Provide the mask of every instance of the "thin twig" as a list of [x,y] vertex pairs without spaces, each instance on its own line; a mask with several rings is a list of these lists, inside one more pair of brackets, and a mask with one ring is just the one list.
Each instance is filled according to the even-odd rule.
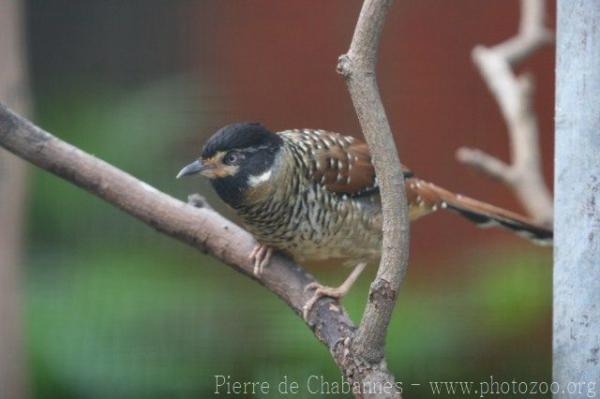
[[[392,3],[392,0],[365,0],[359,17],[348,53],[340,57],[337,70],[345,79],[364,135],[369,146],[380,185],[383,216],[383,240],[382,255],[377,275],[371,286],[365,311],[352,346],[356,355],[366,361],[366,367],[380,368],[382,381],[394,379],[385,367],[384,356],[385,338],[400,286],[407,268],[409,244],[409,222],[403,176],[397,150],[379,93],[375,73],[379,44],[385,17]],[[399,397],[399,392],[395,392],[389,397]]]
[[463,147],[456,152],[458,160],[509,186],[514,192],[529,214],[538,223],[551,225],[553,218],[553,204],[552,196],[543,178],[539,143],[539,130],[535,113],[532,106],[533,80],[529,74],[517,76],[513,69],[519,63],[538,49],[552,41],[552,34],[544,27],[545,7],[544,0],[521,0],[521,17],[518,35],[491,48],[478,45],[473,49],[472,57],[482,76],[498,103],[508,127],[511,152],[511,163],[507,164],[490,155],[479,150]]

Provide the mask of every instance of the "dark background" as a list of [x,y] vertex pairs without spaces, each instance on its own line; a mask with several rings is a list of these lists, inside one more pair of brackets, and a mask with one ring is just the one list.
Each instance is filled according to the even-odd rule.
[[[336,58],[348,48],[361,1],[215,1],[169,0],[102,1],[28,0],[26,10],[27,40],[36,122],[49,131],[181,200],[192,192],[204,193],[215,207],[231,217],[204,180],[174,181],[178,169],[197,155],[204,140],[221,125],[240,120],[256,120],[275,130],[290,128],[322,128],[360,136],[360,130],[344,82],[335,72]],[[269,292],[217,262],[161,235],[86,193],[37,169],[30,180],[26,252],[25,305],[28,354],[34,377],[32,391],[36,398],[94,398],[203,397],[213,395],[215,374],[231,375],[235,380],[267,380],[274,386],[286,375],[303,383],[309,375],[323,375],[331,382],[340,376],[326,349],[317,342],[303,323]],[[533,246],[502,231],[478,229],[454,215],[441,213],[413,224],[411,262],[388,337],[388,362],[398,379],[406,384],[446,380],[551,380],[551,250]],[[507,160],[508,154],[506,127],[497,106],[470,59],[470,51],[476,44],[493,45],[517,33],[519,2],[500,0],[422,1],[398,0],[390,11],[384,33],[378,70],[381,92],[402,159],[416,173],[447,188],[515,210],[522,210],[507,188],[461,166],[453,156],[462,145],[480,148]],[[551,184],[552,157],[554,53],[551,46],[536,53],[520,68],[536,77],[535,105],[539,120],[546,177]],[[344,303],[356,321],[360,316],[373,270],[367,272]],[[350,270],[328,268],[310,271],[329,284],[339,283]],[[424,386],[406,388],[408,398],[432,396]],[[554,4],[547,15],[553,28]]]

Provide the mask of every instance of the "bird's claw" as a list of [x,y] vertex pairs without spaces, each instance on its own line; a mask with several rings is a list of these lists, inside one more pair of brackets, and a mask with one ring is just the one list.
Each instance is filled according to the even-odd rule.
[[354,269],[344,282],[338,287],[333,287],[325,286],[315,281],[307,284],[303,291],[307,292],[314,289],[314,292],[312,296],[302,307],[304,320],[308,321],[308,315],[318,300],[323,297],[330,297],[339,300],[347,294],[358,277],[362,272],[366,266],[366,263],[360,262]]
[[254,265],[253,272],[255,276],[260,276],[263,271],[265,266],[267,266],[271,259],[273,251],[271,247],[261,244],[257,244],[253,249],[249,255],[249,259],[253,261]]
[[303,318],[308,321],[308,315],[318,300],[324,297],[330,297],[335,299],[339,299],[343,297],[348,291],[341,287],[331,287],[322,285],[317,282],[311,282],[305,287],[304,291],[307,292],[314,289],[314,292],[312,296],[303,306]]

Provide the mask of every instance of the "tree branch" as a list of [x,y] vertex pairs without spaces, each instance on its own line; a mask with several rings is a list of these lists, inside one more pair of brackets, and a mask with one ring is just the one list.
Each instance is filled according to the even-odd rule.
[[527,74],[518,77],[512,68],[542,46],[552,41],[552,34],[544,27],[545,7],[544,0],[521,0],[521,16],[519,32],[516,36],[491,48],[479,45],[474,48],[472,54],[473,60],[499,105],[507,124],[511,147],[511,164],[508,165],[494,157],[479,150],[464,147],[459,149],[456,154],[459,161],[480,171],[493,178],[501,181],[512,189],[531,217],[540,224],[551,225],[553,218],[553,200],[542,173],[538,126],[535,113],[532,106],[533,78]]
[[[247,258],[256,242],[250,234],[206,206],[197,207],[203,200],[194,196],[188,204],[167,195],[113,166],[57,138],[0,104],[0,145],[20,157],[80,187],[112,204],[164,234],[187,244],[219,259],[237,271],[255,280],[282,299],[298,315],[302,314],[303,306],[312,295],[304,289],[315,279],[288,259],[276,254],[260,276],[254,275],[252,262]],[[386,392],[393,392],[393,379],[386,380],[388,385],[373,386],[373,382],[381,381],[381,368],[364,366],[364,360],[355,354],[351,345],[356,329],[344,308],[335,299],[325,298],[316,303],[306,322],[318,340],[325,344],[344,376],[359,386],[353,392],[359,397],[363,397],[363,393],[373,390],[378,397],[385,397]]]
[[[339,58],[338,71],[345,79],[364,135],[369,146],[380,185],[383,216],[383,242],[382,255],[377,275],[370,288],[367,305],[352,346],[356,355],[364,359],[370,367],[379,368],[381,381],[393,381],[393,376],[387,371],[384,360],[384,352],[385,338],[400,286],[406,272],[409,250],[409,223],[403,175],[395,143],[379,93],[375,73],[379,43],[387,11],[392,4],[392,0],[365,0],[359,17],[348,53]],[[391,397],[399,397],[399,393],[395,392]]]

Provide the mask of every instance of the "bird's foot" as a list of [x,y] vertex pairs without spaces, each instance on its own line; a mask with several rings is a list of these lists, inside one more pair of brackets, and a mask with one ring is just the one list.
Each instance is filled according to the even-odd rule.
[[249,259],[253,261],[254,265],[253,273],[257,276],[261,275],[263,271],[265,266],[267,266],[271,259],[273,251],[272,247],[258,243],[253,249],[249,255]]
[[324,297],[329,297],[337,299],[343,298],[350,290],[355,282],[366,266],[366,262],[360,262],[354,269],[342,284],[337,287],[333,287],[325,286],[317,282],[309,283],[305,288],[305,292],[314,289],[313,296],[303,305],[303,316],[304,320],[308,320],[308,315],[318,300]]

